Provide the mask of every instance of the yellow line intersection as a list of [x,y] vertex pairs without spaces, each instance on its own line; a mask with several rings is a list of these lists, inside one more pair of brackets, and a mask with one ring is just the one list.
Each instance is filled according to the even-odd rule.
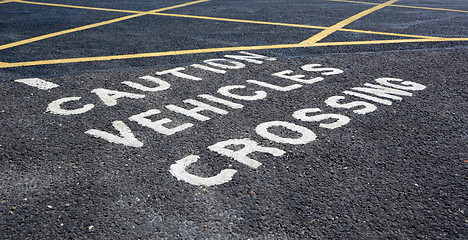
[[[0,46],[0,50],[22,45],[65,34],[97,27],[146,15],[155,15],[208,20],[270,25],[315,29],[321,29],[321,32],[298,44],[287,44],[256,46],[225,47],[217,48],[198,49],[161,52],[129,54],[108,56],[86,57],[34,61],[10,63],[0,62],[0,68],[6,68],[43,65],[111,60],[180,55],[192,54],[247,50],[293,48],[356,45],[380,44],[423,42],[462,41],[468,41],[468,38],[448,38],[407,34],[392,33],[342,28],[347,25],[365,16],[388,6],[399,6],[424,9],[468,12],[467,11],[448,9],[438,9],[415,7],[399,5],[393,5],[399,0],[391,0],[384,3],[374,3],[344,0],[327,0],[332,1],[358,3],[373,5],[375,6],[350,17],[330,27],[314,26],[299,24],[283,23],[248,20],[224,18],[178,14],[162,13],[164,11],[209,1],[211,0],[200,0],[163,8],[147,11],[138,11],[90,7],[50,3],[37,2],[18,0],[5,0],[0,3],[13,2],[39,5],[102,11],[127,13],[131,13],[131,15],[66,30],[48,34],[3,45]],[[412,38],[412,39],[376,40],[370,41],[330,42],[318,42],[337,31],[351,32]]]
[[373,7],[350,17],[336,24],[325,30],[300,43],[301,44],[306,45],[310,45],[319,41],[347,25],[365,16],[383,8],[396,2],[400,0],[391,0]]
[[[329,27],[305,25],[301,24],[282,23],[261,21],[236,19],[223,18],[204,16],[186,15],[180,14],[174,14],[166,13],[157,12],[149,14],[153,15],[170,16],[174,17],[187,18],[201,19],[218,21],[235,22],[246,23],[259,24],[272,25],[294,27],[302,28],[319,29],[326,29]],[[40,5],[51,6],[63,7],[68,8],[74,8],[92,10],[109,11],[113,12],[132,13],[144,13],[144,11],[123,10],[117,9],[99,8],[79,6],[59,4],[44,3],[40,2],[36,2],[17,0],[17,2]],[[343,28],[338,30],[340,31],[351,32],[373,34],[393,36],[419,38],[440,38],[438,37],[417,35],[382,32],[352,29],[347,29]]]
[[57,36],[93,28],[105,25],[122,21],[142,16],[150,14],[177,8],[192,5],[198,3],[210,1],[211,0],[199,0],[190,2],[174,6],[157,9],[145,12],[141,12],[133,15],[130,15],[113,19],[101,22],[83,26],[66,30],[48,34],[28,39],[8,44],[2,45],[0,46],[0,50],[1,50],[13,47],[30,43]]
[[[284,26],[301,28],[320,29],[324,30],[330,27],[315,26],[298,24],[282,23],[270,22],[250,20],[232,19],[226,18],[208,17],[204,16],[186,15],[179,14],[159,13],[154,13],[153,15],[171,16],[175,17],[190,18],[201,19],[221,21],[234,22],[246,23],[259,24],[271,25]],[[347,29],[343,28],[338,30],[339,31],[362,33],[391,36],[418,38],[439,39],[442,37],[424,36],[420,35],[404,34],[394,33],[382,32],[362,30],[352,29]]]

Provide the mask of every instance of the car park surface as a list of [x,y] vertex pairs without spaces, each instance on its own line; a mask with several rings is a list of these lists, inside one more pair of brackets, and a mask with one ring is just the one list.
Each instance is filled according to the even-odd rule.
[[468,6],[464,0],[400,0],[350,1],[346,0],[254,1],[201,0],[197,1],[87,1],[65,0],[23,1],[0,1],[0,26],[1,176],[0,232],[3,239],[91,238],[99,239],[464,239],[467,235],[467,129],[468,107],[467,76]]

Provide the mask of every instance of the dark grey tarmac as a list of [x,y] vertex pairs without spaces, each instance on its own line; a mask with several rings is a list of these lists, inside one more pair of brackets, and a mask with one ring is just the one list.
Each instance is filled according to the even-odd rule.
[[[297,44],[322,31],[318,29],[155,15],[146,15],[131,19],[0,50],[0,64],[48,60],[229,47],[227,51],[166,56],[0,68],[0,238],[5,239],[468,239],[468,146],[468,41],[411,42],[241,50],[234,47]],[[166,13],[329,27],[376,5],[321,0],[233,1],[214,0],[165,11]],[[345,28],[391,33],[451,38],[468,38],[468,1],[402,0],[394,4],[435,8],[427,9],[388,6],[349,24]],[[20,2],[0,3],[0,45],[125,16],[133,13],[38,5]],[[49,3],[138,11],[148,11],[184,3],[180,1],[101,1],[43,0]],[[337,31],[319,42],[343,42],[405,39],[409,37]],[[152,109],[159,112],[146,117],[150,122],[168,118],[172,121],[164,124],[169,129],[189,122],[192,126],[171,135],[161,133],[135,120],[136,116]],[[258,151],[247,155],[262,165],[255,168],[223,153],[246,149],[246,139],[255,142],[257,149],[276,149],[276,154]],[[187,173],[214,184],[197,185],[195,180],[185,179],[170,169],[189,156],[199,156],[198,160],[185,168]],[[219,109],[201,111],[205,121],[174,111],[172,105],[188,109],[194,108],[189,98]],[[36,78],[56,84],[54,88],[44,90],[14,80]],[[222,153],[212,150],[215,143],[244,138],[244,144],[228,144]],[[391,88],[392,94],[364,92],[370,85]],[[207,179],[226,170],[236,173],[222,182]],[[215,102],[200,95],[209,95],[238,105]],[[332,129],[324,127],[336,122],[338,116],[346,121]],[[251,96],[264,94],[260,99],[240,99],[238,95]],[[333,96],[341,96],[340,104],[329,104]],[[163,73],[174,69],[187,75]],[[231,97],[223,89],[232,86],[246,86],[231,88]],[[56,111],[59,99],[66,99],[59,105],[64,112]],[[267,123],[273,124],[264,132],[260,127]],[[301,119],[298,110],[309,110]],[[211,71],[193,65],[212,67]],[[130,86],[128,82],[138,83],[140,87]],[[313,82],[300,80],[323,78]],[[387,2],[383,0],[366,1],[376,3]],[[285,77],[296,75],[299,80]],[[325,119],[311,119],[318,115]]]

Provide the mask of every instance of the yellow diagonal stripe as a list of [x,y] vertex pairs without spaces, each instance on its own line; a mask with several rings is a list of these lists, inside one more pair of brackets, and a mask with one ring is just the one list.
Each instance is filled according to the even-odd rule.
[[459,41],[468,41],[468,38],[447,38],[443,39],[404,39],[382,40],[361,41],[343,42],[324,42],[316,43],[312,46],[338,46],[357,45],[363,45],[378,44],[382,44],[403,43],[407,43],[428,42],[438,42]]
[[[188,18],[210,20],[218,21],[235,22],[245,23],[260,24],[281,26],[296,27],[300,28],[321,29],[326,29],[329,27],[306,25],[300,24],[284,23],[272,22],[249,20],[235,19],[214,17],[204,16],[188,15],[178,14],[162,13],[158,12],[151,15],[171,16],[175,17]],[[19,0],[19,2],[26,3],[41,5],[62,7],[69,8],[74,8],[91,10],[110,11],[114,12],[135,13],[142,13],[142,11],[126,10],[115,9],[101,8],[78,6],[72,5],[58,4],[35,2],[27,1],[23,1]],[[361,30],[353,29],[349,29],[344,28],[338,30],[341,31],[361,33],[372,34],[392,36],[407,37],[418,38],[441,38],[439,37],[428,36],[408,34],[393,33],[374,31]]]
[[107,11],[112,12],[134,13],[143,13],[144,11],[123,10],[117,9],[100,8],[94,7],[79,6],[73,5],[59,4],[49,3],[39,2],[25,1],[21,0],[17,0],[16,2],[28,4],[38,5],[49,6],[59,7],[72,8],[82,9],[91,10]]
[[203,2],[211,1],[209,0],[198,0],[196,1],[190,2],[169,7],[162,8],[154,10],[131,15],[113,19],[93,24],[83,26],[71,29],[61,31],[40,36],[20,41],[8,44],[2,45],[0,46],[0,50],[26,44],[29,43],[38,41],[49,38],[66,34],[70,33],[84,30],[101,26],[122,21],[142,16],[163,11],[195,4]]
[[[328,27],[316,26],[304,25],[300,24],[280,23],[260,21],[235,19],[223,18],[190,15],[174,14],[155,12],[153,12],[148,14],[157,15],[179,17],[220,21],[235,22],[245,23],[260,24],[282,26],[295,27],[315,29],[328,29]],[[62,4],[48,3],[17,0],[16,2],[39,5],[51,6],[69,8],[73,8],[89,10],[94,10],[116,12],[130,13],[134,13],[138,14],[141,13],[145,14],[148,12],[130,10],[126,10],[103,8],[80,6]],[[427,36],[407,34],[392,33],[372,31],[361,30],[351,29],[338,29],[341,31],[361,33],[381,35],[404,37],[421,38],[435,38],[439,39],[440,37]],[[0,50],[1,50],[37,41],[48,38],[47,35],[37,37],[3,45],[0,46]],[[49,37],[54,37],[55,35],[49,35]],[[61,36],[58,33],[56,36]]]
[[425,42],[463,41],[468,41],[468,38],[447,38],[445,39],[405,39],[387,40],[365,41],[339,42],[327,42],[315,43],[310,45],[296,44],[270,45],[260,46],[248,46],[232,47],[216,48],[200,49],[186,50],[162,52],[147,53],[120,55],[93,57],[77,58],[61,59],[47,60],[24,62],[10,63],[0,64],[0,68],[8,68],[29,66],[46,65],[68,63],[99,61],[140,58],[166,56],[183,55],[192,54],[220,52],[235,51],[258,50],[274,49],[297,48],[327,46],[363,45],[376,44],[406,43]]
[[0,1],[0,4],[5,3],[11,2],[15,2],[15,0],[3,0],[5,1]]
[[315,43],[319,41],[340,29],[349,24],[363,17],[376,11],[392,4],[398,1],[399,0],[391,0],[373,7],[350,17],[340,22],[321,32],[302,42],[299,44],[308,45]]
[[[320,29],[324,30],[330,27],[316,26],[307,25],[284,23],[270,22],[250,20],[233,19],[227,18],[209,17],[205,16],[185,15],[180,14],[160,13],[155,13],[152,15],[170,16],[174,17],[189,18],[201,19],[210,20],[221,21],[234,22],[245,23],[260,24],[280,26],[295,27],[301,28]],[[441,38],[439,37],[427,36],[407,34],[392,33],[384,32],[372,31],[352,29],[346,29],[345,28],[337,30],[340,31],[371,34],[379,35],[396,36],[401,37],[424,38]]]

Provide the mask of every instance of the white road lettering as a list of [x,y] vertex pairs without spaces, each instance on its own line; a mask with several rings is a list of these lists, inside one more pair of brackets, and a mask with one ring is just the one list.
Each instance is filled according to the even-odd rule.
[[237,171],[232,169],[224,169],[218,174],[212,177],[200,177],[193,174],[187,173],[186,169],[189,165],[194,163],[198,161],[199,156],[195,155],[190,155],[180,160],[176,161],[176,163],[171,165],[169,172],[180,181],[184,181],[190,184],[200,186],[200,185],[204,186],[208,186],[219,185],[231,181],[233,176]]
[[246,87],[247,86],[239,85],[233,85],[231,86],[220,87],[222,88],[218,89],[218,92],[222,95],[236,99],[250,101],[258,100],[263,99],[267,96],[267,93],[264,91],[255,91],[255,95],[252,95],[248,96],[235,94],[230,92],[230,90],[237,89],[242,89]]
[[[322,75],[334,75],[343,73],[343,70],[335,68],[316,68],[314,67],[319,67],[322,65],[320,64],[308,64],[301,67],[301,68],[306,71],[318,72],[322,72],[321,74]],[[322,71],[327,71],[325,72]]]
[[65,97],[67,98],[62,98],[54,101],[49,104],[47,109],[46,112],[49,112],[54,114],[63,115],[72,115],[81,114],[86,112],[94,108],[94,104],[87,104],[80,108],[74,109],[64,109],[60,106],[64,103],[72,101],[77,101],[81,99],[81,97]]
[[319,82],[324,80],[324,78],[322,77],[317,77],[309,79],[303,79],[307,76],[303,75],[289,75],[293,73],[293,71],[291,70],[285,70],[280,72],[274,73],[271,75],[276,76],[282,78],[291,80],[302,83],[307,84],[311,84]]
[[190,66],[197,68],[213,72],[223,74],[224,74],[228,71],[219,69],[209,67],[204,65],[197,64],[193,64]]
[[[258,64],[262,64],[263,62],[256,59],[259,59],[271,61],[275,61],[277,59],[261,55],[243,51],[239,52],[246,55],[224,55],[224,57],[239,60],[243,60],[252,63]],[[249,56],[246,56],[247,55]]]
[[343,93],[349,95],[353,96],[358,97],[369,100],[379,103],[387,105],[391,105],[392,103],[391,101],[376,97],[375,97],[368,95],[351,91],[343,91]]
[[368,93],[381,97],[387,98],[400,101],[403,99],[400,97],[394,95],[406,96],[412,96],[412,93],[401,90],[385,87],[368,83],[363,84],[368,87],[355,87],[351,89],[353,90]]
[[254,80],[247,80],[247,82],[258,85],[264,87],[269,88],[274,90],[279,91],[285,92],[297,89],[302,87],[302,85],[298,84],[293,84],[288,86],[282,87],[283,86],[273,85],[273,84],[260,81]]
[[243,108],[243,105],[241,104],[236,103],[210,95],[204,94],[200,94],[202,95],[198,95],[198,97],[206,99],[210,101],[222,104],[234,109],[239,109]]
[[305,109],[299,110],[293,113],[293,117],[300,120],[308,122],[319,122],[325,120],[332,119],[336,119],[336,121],[332,123],[320,123],[320,127],[324,128],[333,129],[343,126],[350,122],[350,118],[346,116],[339,114],[320,114],[312,116],[308,116],[308,113],[313,113],[320,112],[322,111],[318,108],[308,108],[310,109]]
[[[394,88],[405,90],[415,90],[419,91],[420,90],[424,90],[426,87],[424,85],[417,83],[409,81],[403,81],[402,79],[392,78],[379,78],[375,80],[375,81],[383,85],[388,86]],[[401,82],[401,85],[388,82],[391,81]]]
[[186,69],[183,67],[178,67],[176,68],[175,68],[159,72],[156,72],[156,74],[161,75],[170,74],[177,77],[192,80],[196,81],[200,81],[203,79],[195,76],[194,76],[181,72],[182,71]]
[[162,91],[166,90],[170,88],[170,84],[168,82],[164,81],[159,78],[154,77],[150,76],[144,76],[139,78],[147,81],[150,82],[152,82],[158,84],[158,86],[156,87],[150,87],[144,86],[141,84],[129,81],[125,81],[121,83],[124,84],[136,89],[143,91],[150,92],[155,92]]
[[[250,167],[255,169],[262,165],[262,163],[248,157],[247,155],[255,152],[259,152],[268,153],[274,156],[281,156],[286,152],[277,148],[263,147],[259,145],[254,141],[246,138],[247,139],[233,139],[216,143],[216,144],[209,146],[208,149],[221,155],[233,158],[233,159]],[[238,150],[233,150],[225,148],[232,145],[243,145],[242,149]]]
[[[245,64],[240,62],[226,59],[221,58],[219,59],[212,59],[206,60],[203,62],[212,66],[224,69],[240,69],[245,67]],[[227,64],[219,63],[221,62],[225,62],[229,64]]]
[[204,111],[210,111],[219,114],[223,115],[228,113],[228,112],[224,110],[207,104],[196,100],[191,99],[187,99],[183,101],[183,102],[191,104],[196,106],[196,107],[189,110],[175,105],[167,105],[166,108],[170,110],[193,118],[200,121],[206,121],[210,119],[210,118],[203,115],[199,114],[199,112]]
[[[311,72],[322,77],[317,77],[295,74],[291,69],[277,72],[270,75],[298,82],[294,84],[273,84],[269,82],[254,80],[246,80],[251,86],[237,85],[221,86],[216,93],[224,97],[197,93],[198,99],[206,99],[210,104],[192,99],[187,99],[182,102],[193,105],[191,110],[171,104],[164,106],[169,110],[200,121],[205,121],[212,119],[200,113],[206,111],[222,115],[229,114],[226,110],[215,106],[221,105],[225,108],[242,109],[244,105],[231,101],[231,99],[250,101],[265,99],[267,95],[267,91],[256,91],[260,87],[267,88],[281,92],[286,92],[298,89],[324,80],[324,76],[335,75],[343,73],[342,69],[322,67],[318,64],[306,64],[301,67],[301,72]],[[404,96],[412,96],[411,90],[417,91],[425,89],[424,85],[395,78],[379,78],[374,80],[381,85],[365,83],[364,86],[351,88],[343,93],[352,96],[391,106],[394,100],[401,101]],[[210,151],[232,159],[254,169],[259,168],[263,163],[251,158],[255,153],[264,153],[278,157],[287,153],[279,148],[261,146],[255,141],[246,138],[221,141],[208,147]],[[258,124],[255,128],[255,132],[260,136],[273,142],[287,144],[307,144],[316,140],[317,136],[311,129],[285,121],[268,121]],[[210,177],[201,177],[187,172],[187,167],[197,162],[200,157],[196,155],[190,155],[170,165],[170,173],[178,179],[193,185],[211,186],[230,182],[237,171],[233,169],[224,169],[214,176]],[[197,64],[189,65],[194,68],[224,75],[228,70],[245,68],[246,63],[261,64],[265,61],[273,61],[277,59],[241,51],[239,55],[226,54],[224,58],[204,60],[205,65]],[[175,124],[167,117],[157,118],[153,116],[162,113],[157,109],[151,109],[132,116],[127,119],[164,135],[171,135],[189,129],[195,125],[190,122]],[[306,122],[318,122],[320,128],[335,129],[350,123],[351,118],[343,114],[323,113],[320,108],[297,108],[301,110],[293,111],[292,118]],[[103,139],[109,142],[134,147],[142,147],[144,144],[136,138],[129,127],[122,121],[112,121],[116,134],[96,129],[90,129],[84,133],[94,137]],[[81,114],[93,110],[94,104],[80,104],[81,97],[66,97],[54,101],[49,104],[47,111],[54,114],[65,115]],[[347,109],[357,114],[366,114],[377,110],[377,105],[364,101],[344,101],[346,96],[331,96],[325,100],[325,104],[333,108]],[[157,92],[166,90],[171,88],[171,84],[159,78],[148,76],[144,76],[139,79],[146,80],[146,84],[123,80],[122,84],[144,92]],[[108,106],[115,106],[120,98],[140,99],[147,97],[144,95],[101,88],[90,91],[95,94]],[[156,73],[160,75],[170,75],[180,78],[199,81],[203,78],[187,74],[184,67],[178,67]],[[56,86],[39,79],[19,79],[15,81],[46,90]],[[269,107],[266,105],[259,108]]]
[[109,106],[113,106],[117,105],[117,99],[124,97],[135,99],[138,99],[145,98],[145,95],[137,94],[127,92],[123,92],[114,90],[99,88],[91,91],[91,92],[96,94],[103,102],[105,105]]
[[365,107],[363,108],[353,110],[354,113],[360,114],[364,114],[375,111],[377,108],[375,105],[367,102],[361,101],[354,101],[347,103],[339,103],[339,101],[345,99],[345,97],[343,96],[332,96],[325,100],[325,103],[329,106],[335,108],[339,108],[350,109],[361,106]]
[[[268,122],[262,123],[255,128],[257,134],[265,138],[279,143],[296,144],[306,144],[311,142],[316,139],[316,134],[312,131],[307,128],[292,123],[281,121],[272,121]],[[283,127],[301,134],[301,138],[292,138],[282,137],[272,133],[267,130],[272,127]]]
[[164,118],[156,121],[151,121],[153,120],[146,118],[160,113],[160,111],[156,109],[152,109],[147,111],[130,117],[129,120],[134,121],[141,125],[152,129],[159,133],[166,135],[172,135],[176,133],[184,130],[193,126],[193,124],[191,123],[186,123],[172,128],[168,128],[162,125],[164,124],[172,122],[172,120],[168,118]]
[[129,127],[123,122],[121,121],[116,121],[112,122],[113,127],[119,132],[121,136],[117,136],[113,134],[103,131],[95,129],[92,129],[85,132],[85,133],[93,136],[99,138],[101,138],[110,142],[124,145],[134,147],[142,147],[143,143],[136,139]]
[[25,79],[18,79],[14,81],[16,82],[23,83],[23,84],[40,89],[41,90],[49,90],[60,86],[56,84],[51,82],[46,81],[42,79],[36,78],[27,78]]

